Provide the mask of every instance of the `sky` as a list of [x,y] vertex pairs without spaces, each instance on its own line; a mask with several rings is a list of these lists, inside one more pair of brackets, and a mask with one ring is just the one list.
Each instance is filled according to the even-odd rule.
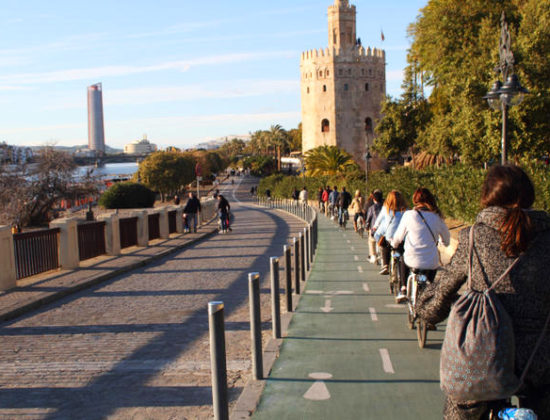
[[[0,0],[0,140],[12,145],[49,145],[70,146],[87,144],[87,86],[102,82],[106,145],[118,148],[145,135],[161,148],[172,146],[187,148],[204,141],[225,136],[241,135],[278,124],[287,129],[296,128],[301,118],[299,57],[303,51],[328,47],[327,8],[334,0],[254,0],[155,0],[94,0]],[[401,93],[402,74],[410,41],[405,32],[428,0],[351,0],[357,7],[357,35],[365,46],[386,49],[387,94],[395,97]]]

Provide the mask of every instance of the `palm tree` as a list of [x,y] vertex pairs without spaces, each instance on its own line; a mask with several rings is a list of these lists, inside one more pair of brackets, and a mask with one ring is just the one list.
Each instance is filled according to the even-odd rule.
[[310,150],[305,155],[305,162],[310,176],[337,175],[342,175],[348,169],[357,166],[350,154],[343,150],[335,146],[328,146],[324,145]]
[[269,132],[268,130],[269,143],[276,148],[277,154],[277,169],[280,173],[281,167],[281,148],[286,148],[288,144],[288,137],[286,132],[281,125],[277,124],[271,126]]

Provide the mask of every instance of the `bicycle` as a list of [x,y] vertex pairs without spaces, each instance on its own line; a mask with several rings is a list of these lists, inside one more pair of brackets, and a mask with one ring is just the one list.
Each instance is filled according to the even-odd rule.
[[347,230],[346,229],[347,220],[349,219],[349,214],[347,209],[341,209],[339,217],[339,223],[343,230]]
[[428,284],[428,278],[424,271],[411,268],[407,281],[408,317],[408,325],[409,329],[414,329],[416,324],[417,336],[419,347],[424,348],[426,342],[428,326],[426,322],[417,317],[415,305],[420,291]]
[[392,249],[391,253],[390,266],[390,276],[389,278],[390,294],[397,296],[399,292],[400,282],[401,277],[400,266],[400,261],[402,257],[401,252],[397,249]]

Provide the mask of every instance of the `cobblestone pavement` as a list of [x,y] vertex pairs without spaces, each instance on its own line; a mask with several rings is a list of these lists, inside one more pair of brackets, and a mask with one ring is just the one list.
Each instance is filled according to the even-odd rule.
[[268,283],[269,256],[282,255],[282,245],[304,225],[298,219],[280,212],[271,212],[235,201],[246,200],[253,180],[246,179],[232,191],[225,191],[235,216],[233,232],[227,235],[218,235],[148,266],[65,298],[14,320],[0,324],[0,419],[24,418],[33,419],[191,419],[212,417],[211,401],[207,303],[213,300],[225,301],[227,358],[231,403],[235,402],[250,374],[247,273],[253,271],[262,272],[262,314],[264,342],[270,337],[270,310]]

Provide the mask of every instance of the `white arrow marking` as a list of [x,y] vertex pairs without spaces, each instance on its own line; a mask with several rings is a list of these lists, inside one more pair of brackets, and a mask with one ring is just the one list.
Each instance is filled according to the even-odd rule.
[[363,273],[363,268],[361,266],[357,266],[357,269],[359,273]]
[[369,310],[371,317],[372,321],[376,322],[378,319],[377,314],[375,308],[371,307],[370,306]]
[[379,349],[379,352],[382,359],[383,367],[384,371],[389,374],[393,374],[395,373],[390,357],[389,353],[387,349]]
[[331,301],[330,299],[326,299],[325,302],[325,306],[321,308],[322,311],[326,313],[328,313],[332,311],[333,309],[331,306]]
[[346,241],[348,242],[346,243],[351,244],[351,241],[349,240]]
[[370,288],[368,284],[369,283],[363,283],[363,290],[366,292],[370,292]]
[[324,381],[332,378],[333,376],[328,373],[318,372],[320,373],[313,373],[309,374],[309,377],[316,380],[316,381],[308,390],[302,397],[309,400],[320,401],[327,400],[331,398],[330,392],[328,390]]
[[359,256],[355,255],[354,258],[355,261],[359,261]]

